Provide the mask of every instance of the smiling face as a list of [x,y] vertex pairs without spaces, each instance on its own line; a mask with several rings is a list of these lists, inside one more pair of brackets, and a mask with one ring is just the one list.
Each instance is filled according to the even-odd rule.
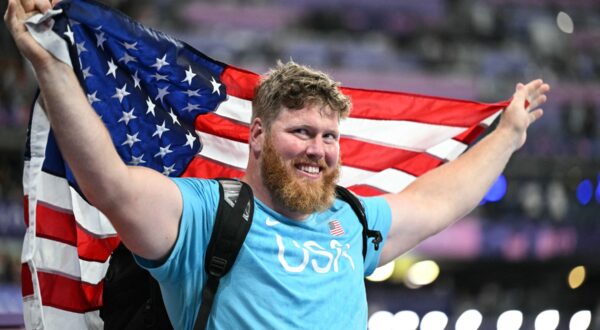
[[273,201],[289,211],[305,214],[321,211],[331,206],[335,196],[335,186],[339,173],[340,160],[339,147],[339,115],[325,107],[317,105],[311,105],[297,110],[283,110],[273,122],[265,137],[260,159],[260,167],[263,184],[268,189]]

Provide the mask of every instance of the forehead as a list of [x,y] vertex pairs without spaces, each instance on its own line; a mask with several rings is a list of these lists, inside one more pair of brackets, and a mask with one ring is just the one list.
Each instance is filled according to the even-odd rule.
[[291,125],[305,124],[306,125],[329,126],[333,129],[338,129],[340,120],[338,112],[331,110],[328,106],[316,105],[310,105],[300,109],[291,109],[285,108],[279,113],[274,122],[274,124],[278,124],[286,126]]

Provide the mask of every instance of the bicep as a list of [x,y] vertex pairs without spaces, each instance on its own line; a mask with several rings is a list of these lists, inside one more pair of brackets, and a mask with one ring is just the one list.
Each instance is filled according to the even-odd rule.
[[431,205],[427,200],[423,200],[408,191],[403,191],[399,193],[383,195],[382,197],[387,201],[390,207],[392,215],[391,227],[387,237],[387,241],[383,249],[380,264],[384,264],[398,257],[411,249],[423,240],[430,236],[434,230],[431,221],[428,220],[428,216],[435,207],[435,205]]
[[124,243],[133,253],[147,259],[156,260],[165,256],[170,250],[177,238],[179,223],[183,207],[182,197],[177,186],[172,180],[157,172],[143,167],[128,167],[127,181],[120,184],[119,198],[103,211],[114,226]]

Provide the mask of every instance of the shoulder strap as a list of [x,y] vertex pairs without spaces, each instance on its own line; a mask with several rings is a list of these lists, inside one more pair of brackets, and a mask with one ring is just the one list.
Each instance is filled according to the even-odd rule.
[[379,250],[379,245],[382,241],[382,236],[380,231],[374,230],[369,230],[364,208],[362,204],[359,200],[352,192],[347,189],[343,187],[338,185],[336,188],[336,195],[343,200],[348,203],[356,214],[363,228],[363,261],[366,257],[367,247],[367,242],[368,238],[373,238],[372,242],[374,245],[375,250]]
[[202,291],[202,302],[194,326],[195,330],[205,329],[211,310],[214,298],[218,288],[220,278],[229,271],[234,263],[251,226],[254,208],[253,194],[251,188],[245,183],[237,180],[227,179],[219,179],[219,186],[220,198],[212,233],[205,256],[205,270],[208,276],[207,281]]

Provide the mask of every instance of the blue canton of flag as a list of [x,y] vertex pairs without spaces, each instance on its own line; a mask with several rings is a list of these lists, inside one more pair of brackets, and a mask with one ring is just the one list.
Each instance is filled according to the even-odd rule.
[[226,97],[226,91],[219,79],[224,69],[224,65],[208,58],[187,45],[160,32],[149,29],[119,13],[94,10],[96,4],[78,1],[68,2],[58,5],[67,13],[69,20],[63,15],[57,16],[53,30],[67,41],[74,68],[91,105],[102,119],[109,131],[119,155],[127,164],[147,166],[169,176],[180,176],[190,161],[201,149],[200,141],[195,133],[194,120],[200,114],[213,111]]

